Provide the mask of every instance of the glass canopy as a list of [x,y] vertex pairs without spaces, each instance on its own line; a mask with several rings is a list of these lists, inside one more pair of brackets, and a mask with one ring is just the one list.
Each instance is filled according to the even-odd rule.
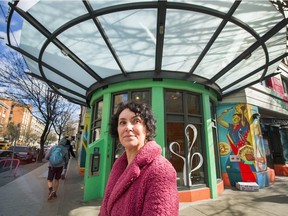
[[[166,78],[186,80],[199,83],[215,90],[220,98],[226,96],[274,75],[281,60],[287,56],[286,49],[286,29],[287,21],[281,12],[281,1],[273,2],[266,0],[237,1],[227,0],[201,0],[197,1],[179,0],[140,1],[106,0],[76,0],[72,1],[64,0],[49,0],[27,1],[22,0],[9,3],[11,8],[8,20],[8,46],[22,53],[32,74],[48,83],[53,90],[70,100],[81,105],[88,105],[92,92],[110,84],[130,80],[148,78],[159,81]],[[24,19],[19,46],[12,45],[10,41],[9,29],[15,15],[19,15]]]

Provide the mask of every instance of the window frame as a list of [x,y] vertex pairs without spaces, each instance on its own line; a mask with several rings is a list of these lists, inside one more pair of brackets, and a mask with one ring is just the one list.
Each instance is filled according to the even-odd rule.
[[[165,129],[165,137],[166,157],[169,151],[170,152],[168,140],[167,127],[168,123],[184,123],[184,128],[193,121],[193,125],[201,129],[199,134],[198,130],[198,136],[200,140],[198,146],[200,146],[201,154],[205,158],[206,153],[204,124],[203,101],[202,95],[200,93],[184,90],[165,88],[164,91],[164,97]],[[182,93],[182,99],[183,113],[179,113],[167,112],[166,105],[166,93],[174,91]],[[195,113],[193,114],[189,113],[187,100],[189,95],[193,95],[198,97],[199,109],[199,113]],[[201,171],[204,174],[203,179],[203,183],[196,184],[192,183],[191,189],[201,188],[207,186],[208,179],[207,174],[207,162],[204,158],[203,164]],[[183,130],[184,146],[184,157],[187,158],[188,156],[188,148],[186,136]],[[190,188],[189,186],[178,185],[179,188],[185,189]],[[188,174],[188,166],[185,166],[186,172]],[[188,176],[186,180],[188,182]],[[170,158],[165,157],[168,159]],[[193,148],[192,151],[193,154]]]
[[[93,105],[92,110],[91,126],[90,129],[90,143],[92,143],[98,140],[101,136],[101,128],[102,118],[102,114],[103,98],[99,98],[101,99],[96,100]],[[97,130],[99,130],[99,134],[97,134]],[[100,110],[100,104],[102,104],[101,108]],[[101,110],[101,114],[99,114],[99,111]]]
[[[117,109],[118,104],[119,104],[122,102],[128,102],[132,100],[133,93],[138,92],[147,92],[149,97],[149,103],[146,102],[148,101],[143,101],[145,102],[151,106],[152,106],[152,89],[150,88],[141,88],[139,89],[133,89],[116,92],[113,93],[111,97],[112,97],[112,104],[110,112],[110,116],[113,116]],[[112,165],[116,160],[124,151],[124,150],[123,146],[119,143],[118,138],[117,139],[113,139],[112,150]],[[127,97],[126,101],[123,101],[123,100],[117,104],[115,104],[115,97],[119,95],[126,95],[124,94],[128,95],[125,97]],[[117,155],[117,150],[120,153],[118,154]]]

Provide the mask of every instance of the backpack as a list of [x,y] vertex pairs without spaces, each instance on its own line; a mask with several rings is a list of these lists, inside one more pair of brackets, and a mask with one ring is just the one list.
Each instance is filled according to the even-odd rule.
[[61,146],[57,146],[55,147],[50,151],[52,151],[50,157],[49,156],[49,161],[53,167],[53,165],[58,165],[62,163],[63,159],[63,152],[62,154],[63,147]]

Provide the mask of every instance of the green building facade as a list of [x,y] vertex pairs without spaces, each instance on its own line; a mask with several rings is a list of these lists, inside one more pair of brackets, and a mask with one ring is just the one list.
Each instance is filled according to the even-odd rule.
[[[121,145],[111,138],[109,134],[109,121],[113,112],[120,102],[126,102],[131,100],[140,101],[151,104],[152,110],[157,120],[157,132],[156,141],[162,148],[162,153],[173,165],[177,172],[179,191],[184,191],[202,188],[210,188],[210,198],[217,197],[217,181],[221,181],[221,174],[219,164],[219,157],[217,145],[215,121],[215,104],[217,100],[215,94],[203,86],[192,82],[167,79],[159,81],[155,81],[147,79],[131,81],[110,85],[107,88],[96,91],[93,95],[90,103],[91,109],[91,114],[89,130],[88,134],[89,138],[86,155],[84,200],[89,200],[103,197],[107,180],[113,163],[122,152]],[[99,169],[92,170],[95,164],[95,154],[99,155]]]

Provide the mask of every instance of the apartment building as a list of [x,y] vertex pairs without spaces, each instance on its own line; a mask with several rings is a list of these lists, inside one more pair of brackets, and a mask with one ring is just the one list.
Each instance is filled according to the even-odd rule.
[[[26,138],[29,131],[30,126],[32,117],[31,111],[33,106],[29,105],[28,107],[19,103],[14,100],[6,98],[2,98],[0,99],[1,103],[6,105],[4,110],[4,107],[3,109],[3,113],[5,109],[5,114],[2,114],[2,118],[1,122],[3,122],[3,128],[7,127],[7,126],[11,121],[17,128],[17,139],[16,143],[19,144],[23,144],[27,142]],[[12,139],[8,141],[12,142]]]
[[37,118],[34,116],[32,116],[31,121],[29,135],[29,144],[33,145],[37,145],[35,144],[40,143],[40,138],[43,132],[45,126],[43,122],[42,122]]
[[0,100],[0,140],[2,143],[5,139],[4,138],[4,133],[5,125],[7,125],[7,123],[5,124],[7,113],[8,108],[9,110],[9,106],[4,102]]

